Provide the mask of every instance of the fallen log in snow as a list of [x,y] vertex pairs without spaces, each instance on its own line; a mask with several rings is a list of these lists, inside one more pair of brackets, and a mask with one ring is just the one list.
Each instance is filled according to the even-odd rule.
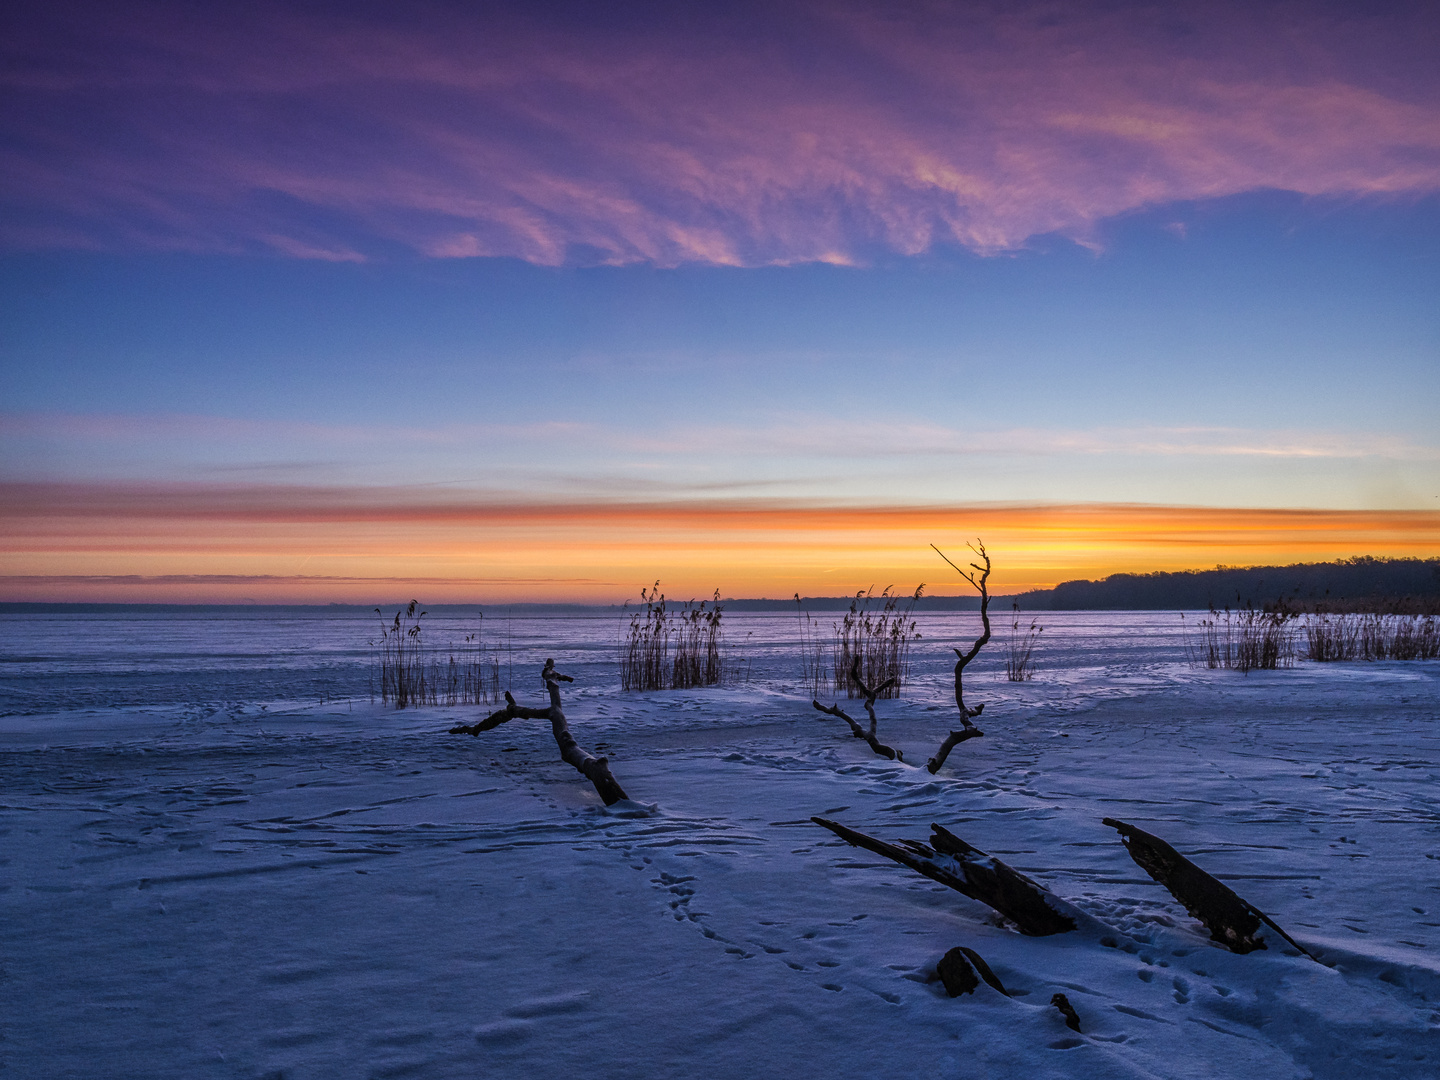
[[569,730],[561,705],[559,681],[573,682],[573,678],[557,673],[553,659],[547,659],[541,675],[550,697],[549,708],[520,707],[508,691],[505,695],[507,705],[474,725],[460,725],[450,729],[450,734],[467,734],[474,736],[514,719],[547,719],[551,721],[552,729],[562,760],[574,767],[591,781],[606,806],[629,798],[610,772],[607,757],[593,755],[581,748]]
[[1211,939],[1240,954],[1267,948],[1263,939],[1256,936],[1262,923],[1270,927],[1286,941],[1311,959],[1316,958],[1261,911],[1175,850],[1171,845],[1150,833],[1108,816],[1102,823],[1116,829],[1133,860],[1162,886],[1211,932]]
[[811,817],[812,821],[828,829],[849,843],[893,860],[992,908],[1013,922],[1022,933],[1034,936],[1046,936],[1075,930],[1077,923],[1070,905],[1002,862],[975,848],[937,824],[932,824],[931,846],[914,840],[883,841],[821,817]]

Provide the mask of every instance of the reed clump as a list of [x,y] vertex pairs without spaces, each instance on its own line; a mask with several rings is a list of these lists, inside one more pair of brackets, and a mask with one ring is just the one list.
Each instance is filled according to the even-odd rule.
[[668,603],[657,582],[640,593],[645,609],[631,612],[620,654],[621,686],[623,690],[649,691],[725,685],[735,674],[725,648],[723,611],[718,588],[711,601],[687,602],[677,610]]
[[1032,616],[1028,629],[1021,633],[1020,606],[1012,603],[1012,620],[1009,637],[1006,664],[1007,679],[1012,682],[1020,682],[1032,680],[1035,672],[1034,651],[1040,635],[1044,628]]
[[679,689],[721,685],[725,676],[725,665],[722,650],[722,628],[723,608],[717,588],[709,607],[705,601],[694,607],[689,604],[678,614],[675,653],[672,669],[672,688]]
[[1245,672],[1254,669],[1269,670],[1292,667],[1295,658],[1293,621],[1297,615],[1287,610],[1264,611],[1248,607],[1233,613],[1227,608],[1222,612],[1210,608],[1210,619],[1202,619],[1200,623],[1204,645],[1202,662],[1209,669],[1220,668]]
[[[890,682],[876,697],[891,698],[899,696],[910,673],[910,652],[912,644],[921,637],[912,612],[923,592],[923,582],[901,608],[901,598],[889,585],[877,598],[872,589],[858,591],[841,621],[835,624],[831,652],[831,681],[836,692],[843,688],[848,698],[866,697],[865,686],[877,687]],[[863,687],[852,677],[857,658]],[[878,600],[878,608],[871,605]]]
[[372,675],[371,697],[399,708],[427,705],[445,705],[490,704],[501,696],[498,653],[486,649],[483,636],[483,611],[480,615],[481,628],[443,649],[431,648],[423,630],[422,620],[428,614],[413,600],[387,624],[380,609],[375,609],[377,615],[382,615],[381,636],[375,647],[375,664]]
[[1323,613],[1306,617],[1305,628],[1308,659],[1322,662],[1368,660],[1415,660],[1440,658],[1440,625],[1434,615],[1407,615],[1391,613]]

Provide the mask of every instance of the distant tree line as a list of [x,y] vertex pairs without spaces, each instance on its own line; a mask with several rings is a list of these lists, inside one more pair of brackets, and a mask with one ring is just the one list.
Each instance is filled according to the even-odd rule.
[[1440,558],[1408,558],[1386,559],[1363,556],[1336,562],[1256,567],[1217,567],[1212,570],[1113,575],[1097,581],[1079,580],[1064,582],[1050,590],[1035,590],[1010,598],[1026,610],[1199,610],[1232,608],[1283,609],[1306,612],[1390,612],[1421,614],[1440,612]]

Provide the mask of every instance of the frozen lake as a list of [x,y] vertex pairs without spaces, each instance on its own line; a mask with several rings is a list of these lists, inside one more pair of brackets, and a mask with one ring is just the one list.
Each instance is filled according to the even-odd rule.
[[[517,721],[472,739],[445,731],[486,711],[475,706],[392,711],[370,700],[371,658],[380,620],[329,616],[4,616],[0,658],[1,1062],[13,1076],[822,1077],[1434,1077],[1440,1070],[1440,672],[1435,662],[1316,665],[1245,675],[1190,666],[1177,613],[1045,613],[1035,681],[1009,684],[1002,671],[1008,616],[967,677],[967,701],[985,703],[984,737],[961,744],[939,775],[879,758],[808,704],[793,615],[727,614],[728,638],[749,679],[722,690],[622,694],[615,660],[622,628],[617,614],[510,618],[499,608],[483,624],[521,703],[540,704],[539,665],[550,655],[571,676],[565,708],[580,744],[605,752],[635,804],[605,810],[584,778],[560,761],[546,723]],[[936,821],[1091,913],[1111,931],[1024,938],[976,902],[840,841],[807,820],[817,813],[880,836],[925,838]],[[1269,933],[1265,952],[1229,954],[1133,863],[1101,817],[1120,817],[1165,838],[1274,918],[1324,962],[1315,964]],[[906,696],[878,704],[881,737],[920,764],[954,724],[950,644],[969,645],[976,614],[924,614]],[[954,945],[977,949],[1010,990],[949,999],[931,973]],[[441,642],[475,631],[474,619],[436,618],[425,632]],[[1084,1029],[1075,1036],[1048,1002],[1056,990],[1071,998]]]
[[[0,715],[123,706],[196,706],[370,699],[374,651],[383,624],[380,616],[265,614],[252,615],[159,614],[89,615],[0,615],[5,644],[0,652]],[[502,661],[502,685],[533,687],[535,673],[548,656],[592,689],[619,688],[618,657],[626,616],[611,612],[538,616],[512,615],[500,607],[484,616],[428,615],[423,623],[425,638],[442,648],[478,631]],[[1184,626],[1201,618],[1197,614],[1045,612],[1038,654],[1052,676],[1072,681],[1090,669],[1132,673],[1185,660]],[[799,621],[793,613],[726,613],[727,639],[736,658],[744,661],[750,681],[778,691],[800,687]],[[949,643],[978,633],[978,614],[957,612],[917,614],[922,641],[914,651],[915,673],[922,692],[950,672]],[[1003,671],[1003,650],[1011,619],[1006,612],[993,620],[997,637],[972,668],[980,678]],[[835,617],[819,612],[811,617],[827,632]]]

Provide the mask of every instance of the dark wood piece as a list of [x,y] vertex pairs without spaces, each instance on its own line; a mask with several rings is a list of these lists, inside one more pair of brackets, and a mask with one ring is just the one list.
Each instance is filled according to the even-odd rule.
[[998,978],[979,954],[969,947],[959,946],[948,951],[937,966],[937,971],[950,997],[955,997],[973,992],[981,980],[1003,995],[1010,996]]
[[967,708],[963,695],[963,671],[991,638],[991,626],[988,617],[988,577],[991,571],[991,563],[982,541],[977,540],[975,545],[970,545],[983,564],[970,563],[973,573],[961,569],[933,544],[932,548],[953,568],[979,592],[981,599],[980,611],[983,633],[968,651],[953,649],[958,659],[954,669],[954,696],[962,724],[961,731],[951,731],[934,756],[927,761],[926,768],[933,775],[943,766],[953,748],[968,739],[982,736],[984,732],[972,725],[971,720],[982,713],[984,704]]
[[[943,765],[954,747],[967,740],[983,736],[984,732],[977,727],[971,726],[958,731],[952,730],[939,748],[934,756],[927,761],[926,768],[932,774],[937,772]],[[983,705],[976,708],[971,716],[979,715]]]
[[609,806],[628,797],[610,771],[607,757],[594,755],[580,747],[570,731],[561,706],[559,682],[574,682],[571,677],[560,674],[555,669],[553,659],[547,659],[541,675],[550,697],[549,708],[520,707],[509,692],[505,694],[507,706],[473,725],[460,725],[450,729],[450,734],[467,734],[474,736],[514,719],[547,719],[551,721],[552,729],[562,760],[571,765],[588,778],[605,804]]
[[1051,999],[1051,1004],[1060,1011],[1068,1027],[1076,1033],[1082,1033],[1078,1015],[1065,994],[1056,992]]
[[1263,922],[1307,957],[1315,958],[1261,911],[1157,837],[1132,825],[1107,817],[1102,823],[1117,830],[1132,859],[1154,879],[1163,886],[1197,919],[1210,931],[1211,939],[1240,954],[1268,948],[1265,941],[1255,936]]
[[988,965],[978,953],[967,947],[958,947],[963,954],[968,957],[981,979],[1004,996],[1009,996],[1009,993]]
[[861,664],[860,656],[855,656],[850,673],[852,679],[864,696],[864,704],[870,720],[868,731],[860,724],[837,706],[825,707],[816,700],[812,700],[813,707],[820,712],[840,718],[848,724],[854,737],[865,741],[877,755],[893,760],[903,761],[903,753],[877,741],[877,719],[874,706],[877,696],[896,682],[894,676],[873,688],[867,687],[860,674]]
[[961,948],[956,947],[949,950],[939,962],[936,969],[948,995],[953,998],[972,993],[980,986],[980,981],[970,962]]
[[932,824],[932,846],[913,840],[883,841],[821,817],[811,817],[812,821],[828,829],[849,843],[893,860],[992,908],[1013,922],[1022,933],[1033,936],[1046,936],[1075,930],[1077,924],[1069,905],[1020,873],[955,836],[937,824]]

